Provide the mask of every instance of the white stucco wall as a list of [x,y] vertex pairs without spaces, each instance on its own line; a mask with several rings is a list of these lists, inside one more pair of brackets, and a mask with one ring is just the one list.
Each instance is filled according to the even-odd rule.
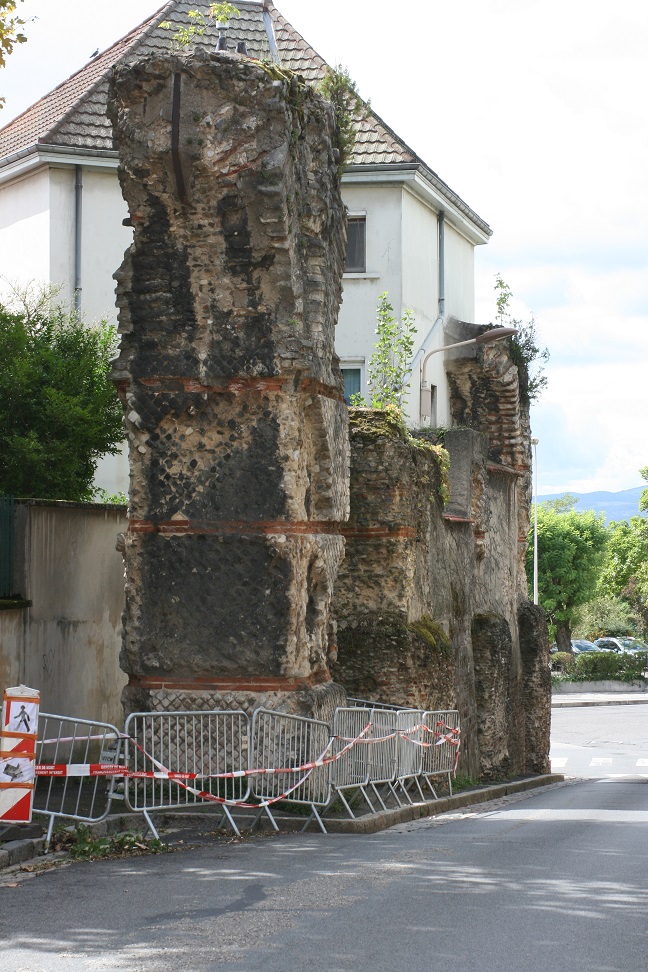
[[474,323],[475,300],[474,289],[474,255],[475,247],[446,220],[445,230],[446,270],[446,318],[456,317],[457,319]]
[[132,241],[132,229],[122,225],[123,220],[128,217],[128,208],[122,196],[116,170],[84,168],[83,177],[84,188],[83,192],[82,307],[85,319],[91,321],[106,318],[112,323],[117,323],[117,311],[115,301],[115,282],[112,276],[122,263],[125,251]]
[[46,283],[49,279],[50,244],[49,227],[50,216],[49,177],[47,168],[43,167],[21,178],[0,187],[0,279],[0,299],[7,299],[10,289],[5,281],[24,287],[31,282]]
[[74,260],[75,238],[75,197],[74,193],[75,177],[74,166],[49,168],[50,198],[50,218],[49,223],[50,247],[50,261],[48,279],[58,290],[58,301],[72,308],[74,300]]
[[376,340],[376,308],[380,294],[387,290],[397,316],[402,310],[402,191],[400,187],[342,186],[342,196],[348,211],[353,214],[366,213],[366,274],[345,274],[343,280],[343,297],[336,333],[336,350],[342,361],[363,362],[363,380],[362,393],[366,395],[367,366]]

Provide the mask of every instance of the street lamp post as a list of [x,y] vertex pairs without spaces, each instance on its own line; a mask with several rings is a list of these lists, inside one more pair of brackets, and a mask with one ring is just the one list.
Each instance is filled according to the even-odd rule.
[[426,388],[427,384],[425,373],[427,361],[434,354],[464,346],[474,344],[483,344],[495,342],[517,334],[516,328],[504,328],[498,327],[484,332],[473,338],[467,340],[444,346],[429,351],[423,360],[421,367],[421,388]]
[[536,438],[531,438],[531,444],[533,447],[534,494],[534,538],[533,561],[533,600],[535,605],[539,604],[538,595],[538,523],[537,519],[538,501],[538,485],[537,462],[537,446],[540,441]]

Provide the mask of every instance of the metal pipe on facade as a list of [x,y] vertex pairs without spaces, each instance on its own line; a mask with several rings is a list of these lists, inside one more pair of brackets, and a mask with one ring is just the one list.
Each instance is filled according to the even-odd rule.
[[442,210],[438,215],[438,273],[439,277],[438,284],[438,314],[442,319],[445,315],[445,214]]
[[75,212],[74,235],[74,307],[75,313],[79,314],[81,306],[82,282],[81,270],[82,248],[82,212],[83,190],[83,167],[80,165],[75,165]]
[[534,480],[535,484],[534,489],[534,537],[533,560],[533,602],[536,606],[539,602],[538,581],[538,483],[537,460],[537,446],[540,441],[536,438],[532,438],[531,442],[533,449],[533,464]]

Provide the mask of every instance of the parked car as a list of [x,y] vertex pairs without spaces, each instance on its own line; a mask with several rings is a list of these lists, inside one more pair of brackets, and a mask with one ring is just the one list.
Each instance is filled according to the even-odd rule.
[[633,654],[643,651],[648,651],[648,646],[641,641],[632,637],[625,637],[621,638],[611,637],[604,637],[596,640],[594,644],[598,646],[598,650],[612,651],[619,654]]
[[574,654],[577,654],[589,652],[596,652],[602,650],[597,644],[584,639],[572,639],[572,650]]
[[[599,651],[603,649],[598,648],[596,644],[584,639],[571,639],[572,653],[577,654],[584,652]],[[550,648],[550,654],[554,654],[559,651],[556,643],[553,643]]]

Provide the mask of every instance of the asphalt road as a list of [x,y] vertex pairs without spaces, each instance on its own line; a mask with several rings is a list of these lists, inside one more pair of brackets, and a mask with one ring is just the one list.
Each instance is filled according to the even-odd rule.
[[648,757],[648,705],[553,710],[552,751],[553,759],[567,758],[566,772],[599,778],[574,780],[491,804],[404,825],[374,836],[283,835],[214,843],[156,857],[88,863],[68,863],[35,876],[23,873],[0,877],[0,972],[285,972],[296,969],[312,972],[643,972],[648,969],[648,776],[638,773],[637,761]]
[[[552,771],[575,777],[595,778],[604,776],[615,779],[624,778],[648,779],[648,704],[632,705],[611,705],[552,709],[551,758]],[[648,969],[648,958],[644,968]]]
[[277,972],[300,968],[312,972],[471,972],[641,972],[648,967],[647,917],[648,913],[648,785],[589,781],[556,786],[504,802],[395,828],[376,836],[291,835],[214,845],[158,857],[74,864],[0,890],[0,969],[4,972],[205,972]]

